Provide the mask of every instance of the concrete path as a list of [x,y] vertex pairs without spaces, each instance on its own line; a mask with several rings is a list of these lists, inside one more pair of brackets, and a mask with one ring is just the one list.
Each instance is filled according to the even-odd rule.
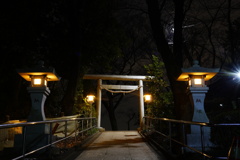
[[156,154],[148,145],[142,138],[137,131],[105,131],[92,143],[74,160],[166,160],[166,158],[162,155]]

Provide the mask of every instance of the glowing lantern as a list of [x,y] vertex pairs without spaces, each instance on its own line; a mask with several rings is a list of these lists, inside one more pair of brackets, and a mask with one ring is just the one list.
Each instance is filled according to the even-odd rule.
[[210,69],[201,67],[198,65],[198,61],[194,61],[194,65],[192,67],[188,68],[183,68],[182,70],[182,74],[178,77],[177,81],[188,81],[189,88],[190,87],[206,87],[205,82],[206,81],[207,81],[214,77],[219,71],[219,69]]
[[93,95],[87,95],[86,99],[88,103],[92,104],[93,103],[94,103],[95,96]]
[[145,94],[144,97],[144,102],[148,103],[152,101],[152,95],[150,94]]
[[54,68],[45,68],[44,66],[44,62],[41,61],[36,67],[27,69],[19,69],[17,70],[20,76],[24,78],[27,81],[31,81],[31,87],[47,87],[47,81],[59,81],[60,79],[56,73]]

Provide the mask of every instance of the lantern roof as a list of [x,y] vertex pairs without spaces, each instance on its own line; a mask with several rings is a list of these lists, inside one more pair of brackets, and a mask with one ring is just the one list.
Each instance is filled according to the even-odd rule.
[[54,68],[50,67],[48,68],[44,67],[44,62],[42,61],[40,61],[35,67],[23,69],[17,69],[18,74],[26,80],[29,81],[31,81],[31,76],[43,76],[43,75],[47,77],[47,81],[58,81],[62,78],[58,76]]
[[178,77],[177,81],[188,81],[189,76],[194,75],[198,75],[205,76],[205,81],[207,81],[214,77],[219,71],[219,68],[208,68],[200,67],[197,60],[193,61],[193,63],[194,63],[192,67],[188,68],[182,68],[182,74]]

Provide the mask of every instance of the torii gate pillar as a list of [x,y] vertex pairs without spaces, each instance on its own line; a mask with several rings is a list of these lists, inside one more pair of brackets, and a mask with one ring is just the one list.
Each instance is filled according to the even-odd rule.
[[101,95],[102,97],[101,91],[102,79],[98,79],[98,83],[97,94],[97,116],[98,114],[97,119],[97,128],[101,128]]
[[141,86],[139,89],[139,110],[140,118],[139,116],[140,122],[140,129],[142,126],[142,120],[144,116],[144,105],[143,90],[143,81],[141,80],[139,80],[139,86]]

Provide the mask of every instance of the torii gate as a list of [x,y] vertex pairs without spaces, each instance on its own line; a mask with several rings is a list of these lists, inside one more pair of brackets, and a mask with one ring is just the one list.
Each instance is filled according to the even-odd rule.
[[[117,91],[115,92],[129,93],[136,90],[139,90],[139,103],[140,121],[140,127],[142,123],[142,119],[144,116],[144,107],[143,88],[143,81],[148,81],[150,77],[151,78],[154,78],[151,76],[146,76],[128,75],[97,75],[87,74],[85,75],[84,75],[83,79],[93,79],[98,80],[97,95],[97,101],[96,108],[98,117],[97,126],[99,128],[101,128],[100,123],[101,125],[101,105],[102,89],[105,89],[109,91],[112,89],[119,90],[126,90],[124,91]],[[108,85],[102,84],[102,80],[112,80],[131,81],[137,81],[140,83],[137,85]],[[130,91],[125,91],[128,90]]]

